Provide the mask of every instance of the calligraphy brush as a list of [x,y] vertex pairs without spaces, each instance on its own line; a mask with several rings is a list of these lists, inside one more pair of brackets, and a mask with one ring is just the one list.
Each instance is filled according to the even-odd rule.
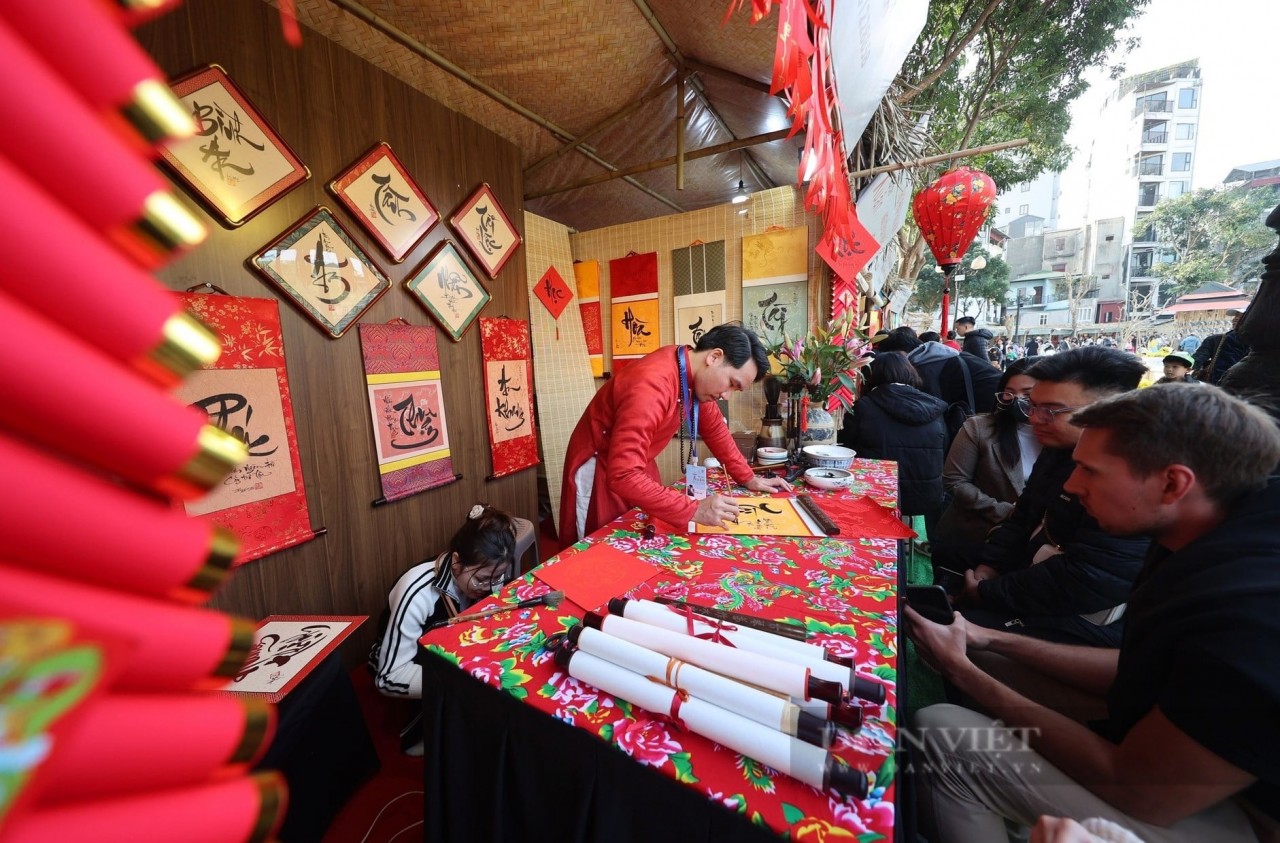
[[523,600],[513,605],[504,605],[473,613],[461,614],[435,624],[432,628],[436,628],[462,622],[480,620],[504,612],[543,605],[551,609],[558,608],[564,597],[564,591],[552,591],[540,596]]

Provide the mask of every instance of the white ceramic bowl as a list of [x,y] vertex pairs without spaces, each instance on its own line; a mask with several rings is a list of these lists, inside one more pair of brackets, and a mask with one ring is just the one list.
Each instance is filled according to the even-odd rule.
[[756,449],[756,459],[759,464],[772,464],[782,462],[786,460],[788,453],[785,448],[771,447],[761,447]]
[[826,445],[805,446],[802,450],[805,459],[812,467],[822,468],[849,469],[856,452],[851,449],[840,446]]
[[804,472],[804,481],[812,487],[823,490],[836,490],[846,488],[853,483],[853,473],[847,470],[834,468],[810,468]]

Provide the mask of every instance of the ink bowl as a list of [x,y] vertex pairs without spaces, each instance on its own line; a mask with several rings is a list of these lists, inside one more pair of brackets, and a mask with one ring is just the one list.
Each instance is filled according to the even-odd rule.
[[756,449],[756,460],[759,465],[772,465],[784,462],[788,456],[788,452],[786,448],[770,447],[761,447]]
[[811,468],[805,471],[803,478],[805,483],[817,489],[829,491],[848,488],[853,483],[853,475],[851,471],[835,468]]

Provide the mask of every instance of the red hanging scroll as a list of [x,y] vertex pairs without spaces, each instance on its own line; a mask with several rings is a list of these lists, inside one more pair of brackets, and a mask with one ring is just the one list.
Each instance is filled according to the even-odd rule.
[[604,376],[603,339],[599,282],[599,261],[582,261],[574,263],[574,270],[579,304],[587,350],[589,356],[593,377],[599,378]]
[[314,538],[301,466],[277,300],[188,293],[180,295],[185,307],[217,335],[224,351],[216,363],[192,375],[174,391],[180,399],[208,413],[210,424],[239,434],[249,447],[249,459],[202,499],[186,503],[187,514],[230,529],[242,545],[235,564],[242,564]]
[[384,499],[375,503],[390,502],[455,481],[444,407],[435,328],[400,324],[360,324],[359,329],[378,465]]
[[532,374],[531,344],[528,325],[525,321],[507,318],[481,318],[482,357],[485,374],[486,413],[493,468],[491,479],[507,475],[539,464]]
[[632,253],[626,257],[610,261],[612,354],[614,374],[628,364],[659,348],[661,344],[659,325],[657,252],[641,254]]

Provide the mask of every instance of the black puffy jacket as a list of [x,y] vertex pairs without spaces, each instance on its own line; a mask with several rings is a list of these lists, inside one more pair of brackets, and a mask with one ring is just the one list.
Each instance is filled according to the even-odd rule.
[[962,351],[982,359],[988,359],[990,341],[994,338],[992,332],[984,328],[978,328],[965,333],[962,345]]
[[896,461],[898,465],[900,511],[905,515],[917,515],[941,510],[943,493],[942,472],[947,436],[943,414],[947,406],[942,400],[905,384],[881,385],[857,400],[840,433],[839,441],[863,457]]
[[909,353],[908,358],[921,377],[923,391],[940,398],[947,404],[968,402],[962,367],[968,371],[973,390],[974,404],[971,410],[975,413],[992,412],[995,408],[995,394],[1002,374],[985,359],[951,349],[939,343],[925,343]]
[[[1069,449],[1045,449],[1040,455],[1011,516],[990,532],[980,560],[1001,572],[999,577],[979,582],[978,590],[984,607],[1029,615],[1076,615],[1103,611],[1127,602],[1133,583],[1141,568],[1151,539],[1147,537],[1118,537],[1105,533],[1076,498],[1062,488],[1076,466]],[[1062,551],[1035,565],[1031,560],[1046,542],[1057,545]]]

